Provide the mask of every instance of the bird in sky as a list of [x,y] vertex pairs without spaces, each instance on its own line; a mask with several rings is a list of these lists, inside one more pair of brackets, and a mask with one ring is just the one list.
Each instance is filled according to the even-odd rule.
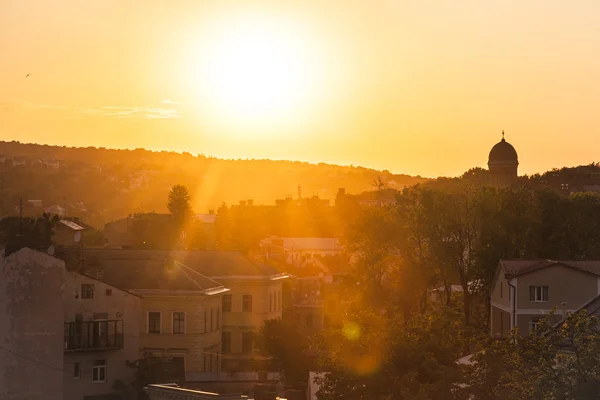
[[30,76],[31,74],[28,73],[25,77],[26,78]]

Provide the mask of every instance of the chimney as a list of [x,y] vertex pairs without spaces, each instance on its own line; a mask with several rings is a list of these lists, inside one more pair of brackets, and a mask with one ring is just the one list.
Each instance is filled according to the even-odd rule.
[[345,188],[339,188],[338,191],[338,195],[341,196],[345,195]]

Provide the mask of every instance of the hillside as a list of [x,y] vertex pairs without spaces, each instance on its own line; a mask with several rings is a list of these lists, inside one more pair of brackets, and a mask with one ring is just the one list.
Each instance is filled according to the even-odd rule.
[[274,204],[276,199],[297,197],[299,185],[305,198],[317,195],[321,198],[333,200],[339,188],[345,188],[347,193],[358,193],[374,189],[372,183],[379,177],[393,189],[422,182],[423,178],[364,168],[300,162],[263,160],[228,160],[176,152],[154,152],[142,149],[130,150],[118,150],[102,148],[75,148],[14,142],[0,142],[0,215],[13,213],[20,197],[26,200],[40,200],[44,208],[55,205],[67,208],[72,216],[80,216],[98,227],[109,221],[134,212],[166,212],[167,193],[174,184],[185,184],[190,190],[194,210],[199,213],[214,209],[223,203],[234,204],[242,200],[252,199],[255,204]]

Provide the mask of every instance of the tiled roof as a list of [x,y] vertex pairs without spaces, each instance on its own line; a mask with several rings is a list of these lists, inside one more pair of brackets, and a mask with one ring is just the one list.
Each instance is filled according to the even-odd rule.
[[576,269],[596,275],[600,276],[600,261],[559,261],[549,260],[501,260],[500,263],[504,271],[507,276],[516,276],[521,275],[554,265],[560,265]]
[[279,273],[275,268],[253,262],[238,252],[208,251],[172,251],[150,250],[96,249],[86,249],[84,253],[86,267],[83,272],[116,287],[129,290],[151,289],[168,290],[207,290],[222,287],[222,283],[212,279],[212,277],[226,278],[235,276],[270,277]]
[[177,262],[172,258],[168,256],[168,252],[152,252],[153,254],[143,251],[133,254],[126,250],[86,250],[84,254],[85,260],[85,267],[83,272],[108,284],[126,290],[182,290],[205,291],[221,287],[223,285]]
[[267,277],[275,275],[279,273],[278,269],[250,260],[239,252],[231,251],[175,251],[171,253],[173,258],[191,268],[197,272],[209,277],[227,277],[240,276]]

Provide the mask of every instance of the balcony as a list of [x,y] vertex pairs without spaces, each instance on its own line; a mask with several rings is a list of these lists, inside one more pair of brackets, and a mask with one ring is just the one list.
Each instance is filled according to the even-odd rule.
[[118,350],[123,348],[123,320],[97,320],[95,321],[81,321],[69,322],[64,324],[65,352],[84,351]]

